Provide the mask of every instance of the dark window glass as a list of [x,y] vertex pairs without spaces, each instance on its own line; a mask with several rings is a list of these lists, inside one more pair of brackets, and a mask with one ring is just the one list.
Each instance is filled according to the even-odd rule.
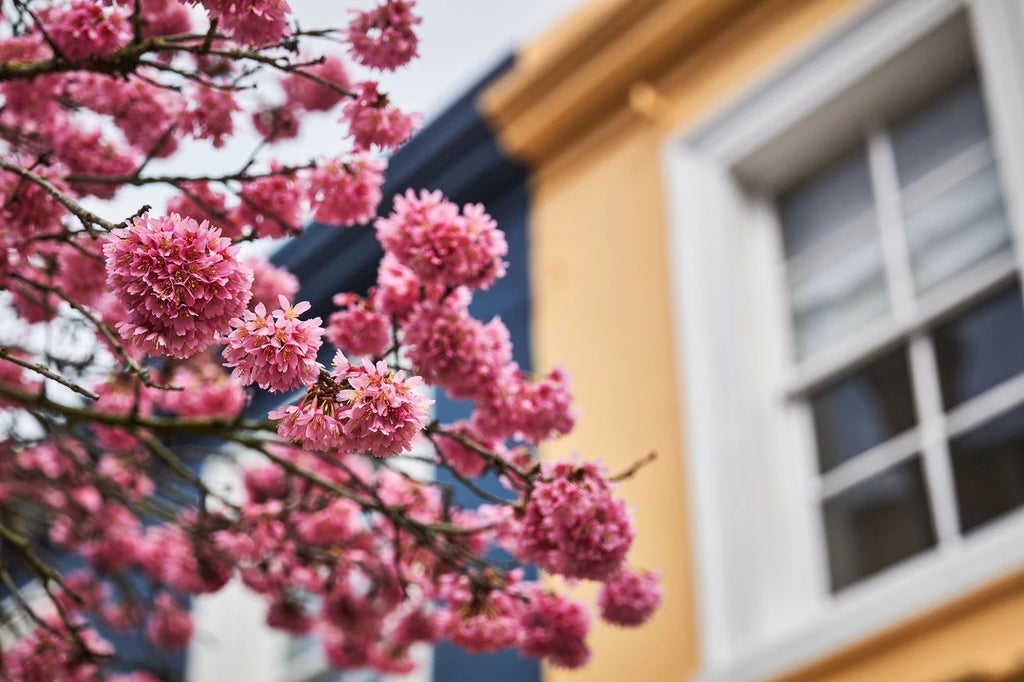
[[977,80],[971,80],[956,87],[928,105],[923,111],[906,119],[895,127],[891,136],[901,185],[906,186],[976,145],[987,140],[989,136],[984,104]]
[[968,531],[1024,504],[1024,408],[1018,408],[952,440],[950,445],[962,531]]
[[824,503],[824,509],[832,589],[838,590],[935,545],[935,535],[920,460],[917,456],[848,489]]
[[820,471],[827,471],[865,450],[913,427],[916,422],[915,412],[905,347],[901,347],[811,395],[811,403],[817,440]]
[[867,162],[864,152],[860,151],[838,161],[781,196],[778,204],[786,256],[795,255],[855,219],[868,216],[873,209],[873,198]]
[[1013,286],[953,319],[937,327],[933,332],[941,382],[944,405],[951,408],[1024,371],[1024,309],[1019,286]]

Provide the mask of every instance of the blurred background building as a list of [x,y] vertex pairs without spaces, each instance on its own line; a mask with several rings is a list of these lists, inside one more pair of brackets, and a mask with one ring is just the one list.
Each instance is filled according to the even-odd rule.
[[[592,0],[576,4],[557,26],[525,41],[515,58],[460,98],[394,158],[389,193],[408,186],[445,189],[458,201],[485,201],[511,238],[513,275],[477,302],[479,315],[502,314],[534,367],[567,366],[583,415],[576,432],[545,454],[581,453],[619,472],[653,449],[659,459],[619,488],[635,510],[638,534],[633,563],[663,570],[667,598],[652,623],[634,631],[595,626],[593,662],[583,671],[540,670],[510,659],[468,659],[439,650],[421,679],[511,681],[927,680],[953,682],[1024,679],[1024,311],[1019,280],[1024,262],[1024,0]],[[367,232],[316,229],[275,256],[304,277],[307,297],[326,315],[333,291],[369,286],[378,255]],[[296,672],[268,681],[311,682]]]

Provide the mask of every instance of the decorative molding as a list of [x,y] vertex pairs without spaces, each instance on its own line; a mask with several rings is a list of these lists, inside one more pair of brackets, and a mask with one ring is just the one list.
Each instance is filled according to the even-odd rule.
[[658,76],[707,43],[746,12],[763,3],[757,0],[613,0],[588,4],[533,47],[525,51],[512,69],[482,93],[481,104],[510,154],[538,166],[607,118],[609,111],[629,106],[631,90],[637,82],[655,82]]

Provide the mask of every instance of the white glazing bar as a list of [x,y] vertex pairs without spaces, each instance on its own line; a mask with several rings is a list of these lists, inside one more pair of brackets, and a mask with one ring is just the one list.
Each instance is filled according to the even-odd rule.
[[947,417],[947,430],[949,437],[954,437],[968,431],[1024,402],[1024,373],[1006,381],[959,406],[950,412]]
[[983,140],[933,170],[903,189],[902,204],[905,210],[910,211],[923,205],[962,182],[979,171],[989,166],[995,160],[989,140]]
[[[960,537],[954,484],[949,455],[936,359],[931,338],[924,329],[916,329],[909,338],[911,380],[918,421],[924,472],[940,548],[946,549],[956,544]],[[916,303],[909,251],[903,223],[902,206],[896,160],[891,141],[885,129],[872,130],[869,140],[869,161],[879,207],[879,213],[887,271],[891,281],[894,312],[897,318],[907,324],[916,318]]]
[[913,278],[906,239],[903,233],[901,199],[895,159],[888,135],[883,128],[877,127],[869,131],[868,138],[869,165],[882,244],[883,256],[894,318],[905,324],[912,319],[915,307]]
[[915,399],[919,416],[926,478],[940,547],[945,550],[957,545],[961,540],[959,529],[959,517],[945,421],[942,405],[937,363],[931,338],[924,333],[913,336],[910,347],[912,375],[914,379]]
[[821,478],[819,494],[824,499],[830,498],[871,477],[911,457],[920,450],[921,442],[918,431],[914,430],[900,435],[857,455],[824,474]]

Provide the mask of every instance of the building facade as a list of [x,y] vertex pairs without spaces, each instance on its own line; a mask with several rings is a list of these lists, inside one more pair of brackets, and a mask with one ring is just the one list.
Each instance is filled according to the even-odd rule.
[[638,532],[634,563],[665,571],[665,606],[649,626],[632,632],[597,626],[592,663],[582,672],[544,671],[547,680],[1012,680],[1024,670],[1024,396],[1024,312],[1019,285],[1024,259],[1024,2],[1005,0],[594,0],[523,50],[514,67],[482,92],[480,101],[506,152],[530,167],[529,243],[534,363],[540,368],[566,363],[583,413],[576,432],[548,454],[582,453],[620,471],[652,449],[659,460],[619,488],[635,509]]

